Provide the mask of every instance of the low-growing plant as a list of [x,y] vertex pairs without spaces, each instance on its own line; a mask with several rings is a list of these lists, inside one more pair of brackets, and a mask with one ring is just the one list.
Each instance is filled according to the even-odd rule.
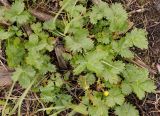
[[[7,9],[1,6],[1,20],[8,21],[11,25],[6,29],[1,27],[0,34],[0,39],[6,43],[6,50],[5,50],[8,66],[15,69],[12,78],[13,80],[18,82],[23,88],[27,88],[36,77],[36,80],[31,90],[40,94],[40,100],[44,102],[46,108],[39,109],[38,111],[45,111],[49,115],[56,115],[65,110],[71,109],[69,115],[73,115],[78,112],[84,115],[97,116],[108,116],[108,110],[112,109],[117,116],[138,116],[139,114],[138,110],[124,98],[132,93],[134,93],[141,101],[145,96],[145,92],[154,92],[155,88],[154,82],[148,77],[149,73],[147,69],[139,67],[129,62],[129,59],[134,59],[134,52],[129,49],[135,47],[142,49],[147,49],[148,45],[147,36],[147,31],[133,27],[128,18],[128,14],[120,3],[108,4],[106,2],[100,1],[90,5],[87,1],[81,0],[64,0],[60,1],[61,8],[54,18],[45,22],[41,22],[31,15],[27,10],[23,1],[15,0],[10,9]],[[31,24],[32,33],[28,36],[20,29],[27,24]],[[60,41],[62,47],[64,44],[64,51],[59,51],[60,55],[56,57],[57,54],[53,54],[58,45],[56,41]],[[68,68],[63,70],[58,64],[65,62]],[[79,93],[73,93],[74,90],[80,90]]]

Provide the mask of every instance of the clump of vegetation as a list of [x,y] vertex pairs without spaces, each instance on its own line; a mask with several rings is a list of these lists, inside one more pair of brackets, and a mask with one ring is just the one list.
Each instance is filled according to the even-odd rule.
[[[61,8],[54,18],[44,22],[38,20],[28,12],[24,2],[22,1],[15,0],[10,9],[6,9],[5,7],[1,7],[1,20],[9,21],[10,25],[7,29],[2,27],[0,30],[0,40],[6,42],[6,48],[5,52],[7,57],[7,62],[8,66],[15,69],[12,78],[14,82],[18,82],[26,90],[16,106],[10,111],[7,113],[11,114],[19,107],[19,113],[20,115],[20,110],[23,99],[29,90],[40,94],[40,100],[45,104],[45,108],[40,109],[36,112],[45,111],[49,115],[56,115],[63,111],[70,109],[70,115],[74,115],[78,112],[84,115],[97,116],[108,116],[108,110],[112,109],[117,116],[138,116],[139,114],[135,107],[124,98],[133,92],[141,101],[145,96],[145,92],[154,92],[155,88],[154,82],[148,77],[149,73],[147,69],[141,68],[129,62],[129,60],[134,58],[134,54],[129,48],[136,47],[142,49],[147,49],[148,43],[146,36],[148,35],[145,30],[132,27],[132,23],[128,19],[128,15],[127,13],[121,4],[117,3],[109,5],[105,2],[101,1],[88,6],[87,1],[81,0],[64,0],[60,1]],[[32,32],[28,35],[20,29],[26,24],[30,24]],[[78,97],[71,94],[75,87],[80,90]],[[59,49],[60,46],[64,49]],[[53,58],[53,51],[55,54]]]

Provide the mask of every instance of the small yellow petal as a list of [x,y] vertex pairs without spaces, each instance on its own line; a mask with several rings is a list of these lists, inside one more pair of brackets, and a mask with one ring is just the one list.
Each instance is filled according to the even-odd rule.
[[103,95],[104,93],[104,96],[108,96],[109,94],[109,92],[108,91],[104,91]]

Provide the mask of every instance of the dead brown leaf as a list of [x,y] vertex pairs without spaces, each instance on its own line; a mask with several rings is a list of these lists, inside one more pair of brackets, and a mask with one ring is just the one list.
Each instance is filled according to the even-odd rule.
[[5,70],[1,65],[0,67],[0,87],[6,87],[11,86],[12,82],[12,79],[11,78],[12,72]]

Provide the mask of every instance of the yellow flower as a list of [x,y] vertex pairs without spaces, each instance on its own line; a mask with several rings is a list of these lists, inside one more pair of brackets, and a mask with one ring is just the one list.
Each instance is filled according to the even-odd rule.
[[109,94],[109,92],[108,91],[104,91],[103,95],[104,93],[104,96],[108,96]]

